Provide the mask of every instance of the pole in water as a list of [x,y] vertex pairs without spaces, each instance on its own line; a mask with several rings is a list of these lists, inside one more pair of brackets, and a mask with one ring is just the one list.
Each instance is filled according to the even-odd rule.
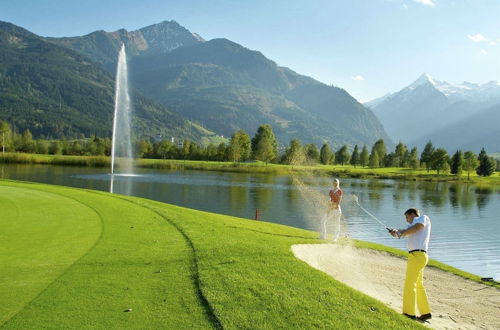
[[259,209],[256,209],[255,214],[255,220],[260,220],[260,213]]

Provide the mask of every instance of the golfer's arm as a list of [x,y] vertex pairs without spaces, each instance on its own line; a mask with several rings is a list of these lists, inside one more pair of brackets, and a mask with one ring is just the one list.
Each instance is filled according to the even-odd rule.
[[423,229],[424,227],[424,225],[420,223],[418,223],[406,229],[404,229],[398,230],[400,234],[400,237],[405,237],[413,234]]

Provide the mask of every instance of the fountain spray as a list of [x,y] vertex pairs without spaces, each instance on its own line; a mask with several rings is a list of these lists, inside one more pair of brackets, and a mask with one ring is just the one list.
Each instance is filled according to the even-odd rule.
[[116,76],[115,99],[115,104],[113,124],[112,149],[111,152],[111,174],[114,174],[115,170],[115,164],[118,160],[121,172],[129,174],[133,173],[132,162],[133,164],[130,125],[130,120],[131,104],[128,89],[128,76],[127,63],[125,50],[125,46],[123,43],[119,53]]

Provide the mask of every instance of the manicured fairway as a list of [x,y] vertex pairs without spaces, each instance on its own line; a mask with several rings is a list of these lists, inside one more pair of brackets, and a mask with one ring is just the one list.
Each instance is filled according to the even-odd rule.
[[0,327],[8,329],[80,328],[153,328],[207,328],[247,329],[364,328],[421,328],[420,324],[405,318],[376,301],[349,288],[294,257],[290,248],[292,244],[317,242],[315,233],[288,227],[186,209],[143,199],[63,187],[0,180]]

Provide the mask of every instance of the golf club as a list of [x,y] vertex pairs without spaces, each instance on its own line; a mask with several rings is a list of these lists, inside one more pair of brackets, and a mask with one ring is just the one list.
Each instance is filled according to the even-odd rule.
[[390,232],[391,230],[392,229],[388,228],[386,224],[381,221],[376,217],[360,205],[359,201],[357,196],[353,194],[353,198],[360,209],[364,211],[367,214],[374,219],[383,226],[384,226],[384,228]]

